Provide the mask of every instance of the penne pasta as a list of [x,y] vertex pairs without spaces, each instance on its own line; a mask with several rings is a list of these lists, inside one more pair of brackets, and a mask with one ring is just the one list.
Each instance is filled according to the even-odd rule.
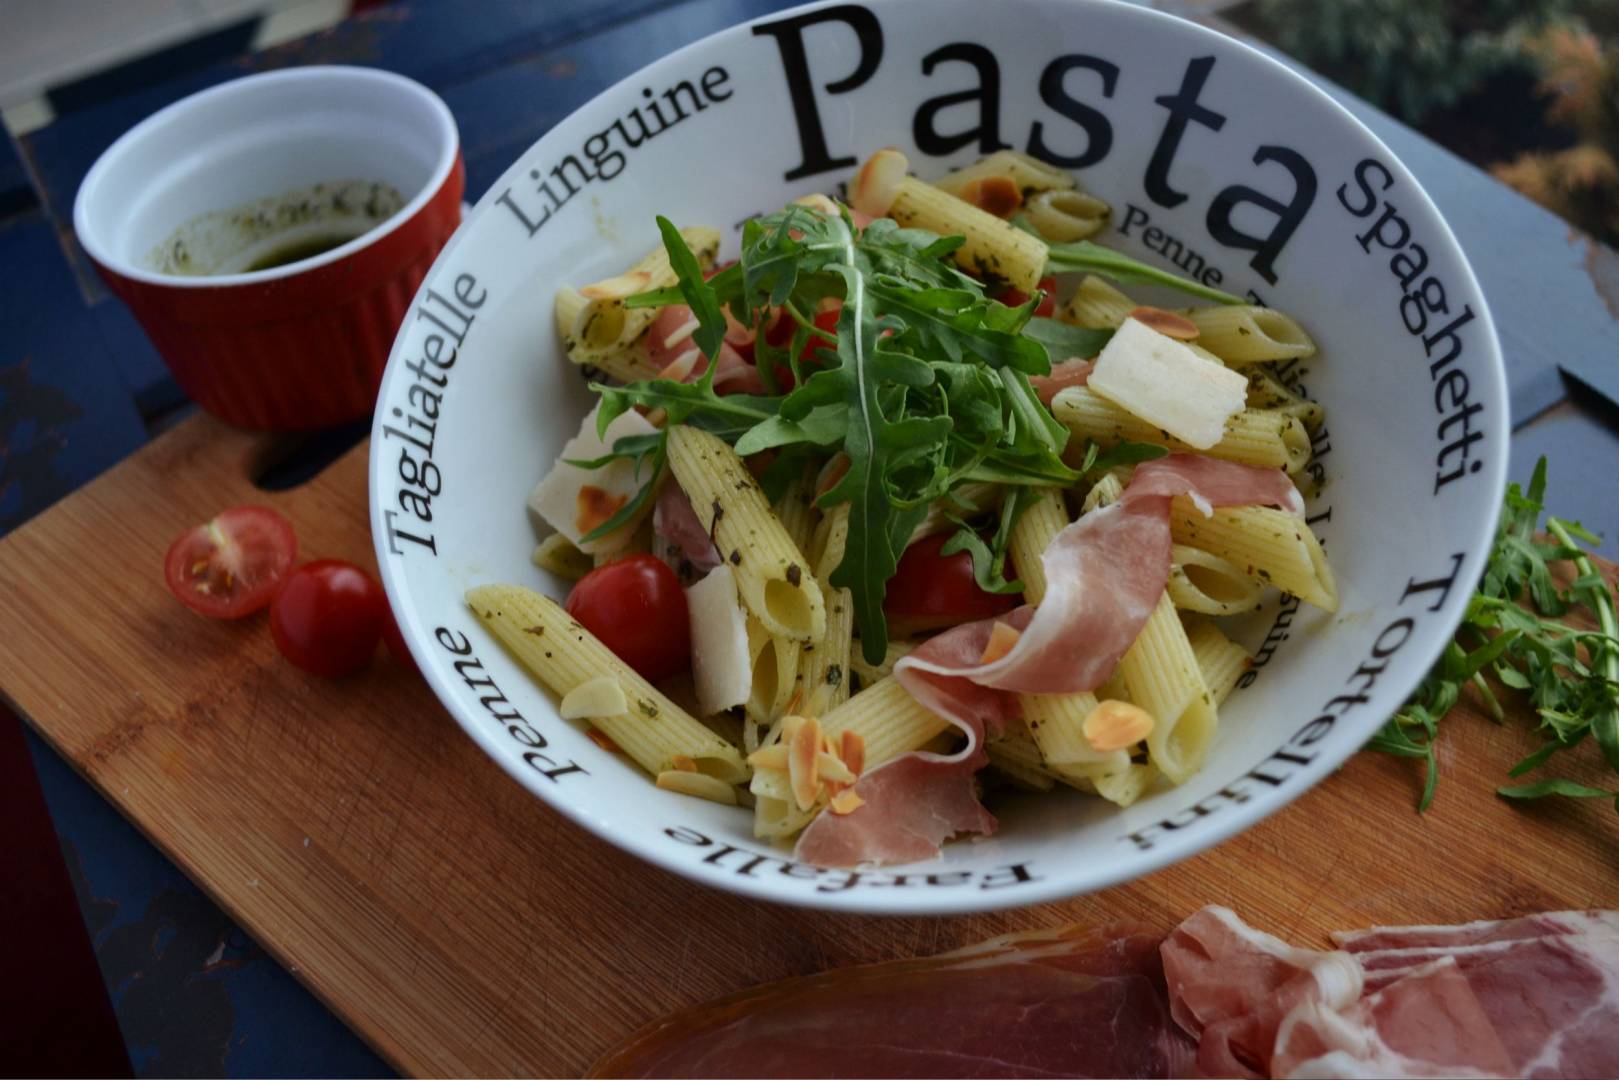
[[1057,782],[1056,777],[1045,766],[1039,748],[1027,731],[1010,725],[1004,736],[987,742],[986,749],[990,764],[1009,778],[1018,786],[1037,791],[1050,791]]
[[1242,674],[1251,666],[1252,658],[1243,647],[1225,636],[1213,623],[1207,620],[1198,620],[1187,625],[1187,637],[1199,668],[1216,706],[1222,705],[1233,690]]
[[800,551],[808,554],[811,549],[811,543],[815,530],[817,513],[813,505],[813,479],[802,476],[791,482],[772,508],[790,538]]
[[1033,194],[1056,190],[1074,189],[1076,182],[1068,173],[1037,158],[1014,150],[1002,150],[990,154],[967,166],[953,171],[933,182],[935,186],[957,197],[970,201],[972,192],[986,181],[1005,180],[1010,182],[1025,200]]
[[1167,592],[1175,606],[1182,610],[1218,616],[1237,614],[1258,608],[1263,595],[1263,587],[1227,560],[1197,548],[1177,544],[1172,547],[1172,566]]
[[774,721],[785,712],[798,687],[797,678],[801,643],[771,634],[758,619],[750,616],[747,622],[752,679],[749,697],[744,706],[745,715],[756,724],[766,725]]
[[[643,339],[658,314],[658,308],[627,308],[623,300],[632,295],[678,283],[666,249],[660,245],[623,274],[581,288],[560,290],[556,299],[556,316],[565,351],[572,362],[597,368],[622,382],[653,378],[657,373],[647,359]],[[718,253],[720,238],[718,231],[705,225],[681,229],[681,235],[704,269],[712,265]]]
[[1147,738],[1149,761],[1173,783],[1182,783],[1200,768],[1215,733],[1218,715],[1175,608],[1165,594],[1118,666],[1133,703],[1151,714],[1155,723]]
[[930,184],[906,176],[901,182],[887,214],[902,226],[924,229],[946,236],[961,235],[966,240],[953,254],[960,267],[987,282],[998,282],[1032,295],[1044,273],[1048,252],[1045,242],[1000,218]]
[[760,488],[736,453],[718,437],[685,424],[669,428],[668,455],[672,472],[713,539],[721,557],[732,565],[741,601],[771,634],[800,642],[817,642],[826,634],[825,600],[804,556],[766,502]]
[[865,661],[862,650],[858,647],[851,645],[850,656],[850,664],[854,674],[858,676],[864,686],[869,687],[892,674],[893,668],[898,659],[910,652],[915,646],[914,642],[901,639],[889,639],[882,663],[874,665]]
[[1324,408],[1317,402],[1307,399],[1284,384],[1267,370],[1259,367],[1250,367],[1247,371],[1250,382],[1247,403],[1250,408],[1271,409],[1298,418],[1310,432],[1317,431],[1324,419]]
[[532,555],[532,560],[536,566],[565,580],[576,581],[590,571],[595,565],[593,557],[578,550],[568,538],[560,533],[551,533],[537,544]]
[[1027,198],[1024,209],[1028,221],[1049,243],[1066,243],[1085,239],[1099,232],[1108,222],[1112,210],[1105,201],[1080,191],[1070,190],[1049,190],[1037,193]]
[[628,666],[547,596],[517,586],[483,585],[467,592],[467,603],[477,617],[534,676],[562,697],[586,683],[604,677],[621,687],[628,711],[615,716],[590,716],[590,723],[610,738],[629,757],[654,776],[677,767],[677,759],[690,759],[700,772],[731,785],[745,781],[749,772],[736,749],[687,713]]
[[[1308,431],[1297,417],[1271,410],[1246,409],[1229,419],[1222,440],[1201,453],[1250,465],[1282,468],[1291,474],[1301,471],[1311,458],[1311,445]],[[1073,386],[1060,391],[1052,401],[1052,414],[1076,436],[1091,439],[1105,447],[1124,441],[1150,442],[1177,450],[1193,449],[1086,386]]]
[[1199,329],[1198,343],[1222,360],[1233,365],[1307,357],[1315,354],[1316,346],[1298,323],[1276,310],[1256,305],[1218,305],[1188,309],[1184,313]]
[[1061,310],[1059,316],[1062,320],[1082,327],[1100,329],[1117,329],[1139,305],[1125,294],[1101,278],[1094,275],[1087,275],[1068,302]]
[[850,590],[831,586],[831,574],[843,560],[848,532],[849,504],[839,504],[824,515],[824,534],[816,560],[816,576],[827,604],[826,633],[819,642],[803,645],[799,655],[799,686],[804,696],[802,710],[806,715],[821,716],[841,705],[850,696],[853,605]]
[[1219,507],[1207,518],[1188,499],[1180,496],[1171,503],[1171,529],[1175,543],[1202,549],[1225,559],[1255,580],[1278,588],[1327,611],[1336,611],[1338,603],[1335,579],[1320,544],[1306,522],[1286,512],[1265,507]]
[[1061,492],[1054,488],[1032,488],[1025,497],[1027,501],[1011,532],[1008,549],[1011,561],[1024,588],[1024,601],[1037,606],[1045,596],[1046,581],[1041,558],[1050,542],[1069,522]]

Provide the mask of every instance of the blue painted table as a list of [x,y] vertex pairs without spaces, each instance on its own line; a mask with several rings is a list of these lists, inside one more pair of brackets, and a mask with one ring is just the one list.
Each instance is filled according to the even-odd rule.
[[[327,32],[271,50],[181,73],[69,114],[0,153],[0,263],[14,272],[0,305],[7,345],[0,352],[0,533],[16,526],[127,455],[187,406],[138,328],[93,276],[69,228],[73,196],[88,166],[115,137],[149,112],[205,86],[255,70],[312,62],[352,62],[397,70],[429,84],[446,99],[460,124],[468,170],[468,197],[474,199],[532,141],[600,89],[682,43],[785,5],[771,0],[633,0],[609,6],[580,0],[541,3],[399,3],[374,9]],[[31,734],[30,750],[132,1063],[141,1074],[383,1074],[389,1070]],[[1552,504],[1605,534],[1604,554],[1615,556],[1619,506],[1611,497],[1619,449],[1619,257],[1378,111],[1340,93],[1339,97],[1395,150],[1434,197],[1466,249],[1490,300],[1506,351],[1515,423],[1513,477],[1523,480],[1539,453],[1554,456]]]

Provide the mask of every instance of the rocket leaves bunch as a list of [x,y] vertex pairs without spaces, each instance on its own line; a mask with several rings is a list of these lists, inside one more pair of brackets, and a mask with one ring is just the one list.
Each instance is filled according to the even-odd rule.
[[[950,256],[963,240],[900,227],[886,218],[858,230],[846,214],[828,215],[797,206],[746,223],[740,261],[706,279],[672,223],[658,219],[679,285],[632,297],[633,307],[687,303],[698,321],[694,342],[713,359],[727,330],[724,309],[754,333],[755,358],[767,395],[717,395],[712,386],[714,363],[692,384],[653,379],[620,387],[599,386],[601,428],[633,405],[665,410],[669,423],[693,423],[723,437],[745,456],[767,451],[847,455],[848,468],[818,500],[821,507],[850,504],[850,531],[844,560],[832,576],[833,584],[851,589],[865,656],[875,661],[886,651],[883,595],[911,533],[933,502],[966,483],[985,481],[1014,485],[1072,485],[1081,475],[1061,461],[1069,434],[1039,401],[1028,378],[1050,372],[1048,346],[1025,332],[1039,298],[1014,308],[987,297],[981,284],[957,269]],[[791,320],[791,341],[772,346],[764,330],[776,312]],[[840,304],[835,331],[816,325],[815,317],[830,300]],[[994,531],[997,543],[1010,531],[1005,521]],[[1087,343],[1099,348],[1106,338],[1093,332]]]
[[[1425,810],[1432,800],[1438,777],[1435,747],[1438,725],[1470,684],[1498,721],[1504,714],[1487,674],[1509,693],[1525,694],[1548,741],[1509,770],[1512,778],[1524,777],[1591,736],[1611,769],[1619,774],[1619,626],[1612,590],[1579,544],[1597,541],[1578,524],[1552,516],[1546,518],[1547,540],[1538,535],[1545,502],[1546,459],[1540,458],[1526,493],[1516,483],[1509,485],[1495,542],[1483,576],[1454,639],[1407,705],[1368,744],[1371,748],[1426,761],[1426,782],[1419,806]],[[1609,789],[1589,786],[1560,776],[1500,787],[1497,793],[1516,800],[1555,796],[1611,798],[1619,809],[1619,779]],[[1576,607],[1584,607],[1598,623],[1595,630],[1576,629],[1560,620]],[[1551,571],[1560,562],[1570,563],[1576,576],[1565,590]]]

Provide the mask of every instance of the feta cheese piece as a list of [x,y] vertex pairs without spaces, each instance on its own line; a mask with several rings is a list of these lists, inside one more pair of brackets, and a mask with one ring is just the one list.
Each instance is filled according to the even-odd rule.
[[1243,375],[1197,354],[1194,350],[1132,318],[1125,321],[1103,349],[1087,382],[1089,388],[1146,422],[1195,449],[1208,450],[1223,438],[1226,422],[1245,407],[1248,382]]
[[712,714],[747,703],[752,687],[752,671],[746,617],[739,600],[733,573],[729,565],[720,564],[700,581],[686,589],[690,624],[694,689],[703,714]]
[[614,419],[603,437],[598,437],[596,429],[597,410],[593,409],[585,418],[577,435],[566,443],[551,471],[535,486],[528,499],[529,509],[583,552],[590,555],[610,553],[626,545],[643,516],[651,510],[654,500],[649,498],[635,517],[610,534],[584,544],[582,537],[613,516],[634,497],[648,477],[635,475],[635,461],[615,460],[598,469],[588,470],[569,464],[568,460],[592,460],[609,453],[614,443],[622,437],[657,433],[655,428],[633,409]]

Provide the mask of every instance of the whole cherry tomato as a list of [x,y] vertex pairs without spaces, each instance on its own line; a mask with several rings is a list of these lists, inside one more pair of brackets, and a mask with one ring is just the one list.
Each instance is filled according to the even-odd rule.
[[672,569],[649,554],[636,554],[596,568],[576,582],[565,603],[566,610],[626,663],[650,681],[659,681],[683,671],[690,665],[690,629],[686,597]]
[[894,637],[943,628],[1004,613],[1020,603],[1017,595],[990,593],[979,587],[973,573],[970,555],[965,551],[946,556],[940,551],[953,534],[944,532],[928,536],[910,545],[899,560],[897,571],[888,583],[883,608],[888,617],[889,632]]
[[313,674],[336,678],[355,673],[370,663],[390,615],[386,597],[380,585],[360,567],[340,560],[324,559],[302,565],[289,576],[270,604],[270,625],[278,649],[289,662]]

